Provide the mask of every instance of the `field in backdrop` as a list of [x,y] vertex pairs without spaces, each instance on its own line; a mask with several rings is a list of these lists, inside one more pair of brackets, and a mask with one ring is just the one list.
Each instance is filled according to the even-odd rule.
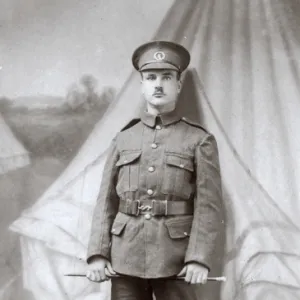
[[9,279],[21,273],[21,262],[19,242],[18,236],[8,230],[8,226],[18,217],[23,210],[31,206],[55,180],[68,165],[88,136],[95,125],[102,117],[110,103],[114,98],[115,92],[112,88],[104,89],[101,94],[87,95],[78,91],[65,98],[43,96],[39,97],[27,97],[20,99],[14,99],[0,98],[0,110],[3,118],[18,139],[30,153],[31,162],[29,166],[8,173],[0,177],[1,200],[0,205],[0,239],[7,242],[0,244],[0,267],[2,271],[0,277],[0,286],[5,285]]

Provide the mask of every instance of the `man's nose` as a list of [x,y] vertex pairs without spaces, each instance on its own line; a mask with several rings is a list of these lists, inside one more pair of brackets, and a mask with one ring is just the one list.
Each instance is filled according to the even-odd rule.
[[157,86],[159,85],[155,86],[155,91],[158,92],[163,92],[163,87],[161,86]]
[[160,77],[157,77],[156,82],[156,87],[162,87],[162,81]]

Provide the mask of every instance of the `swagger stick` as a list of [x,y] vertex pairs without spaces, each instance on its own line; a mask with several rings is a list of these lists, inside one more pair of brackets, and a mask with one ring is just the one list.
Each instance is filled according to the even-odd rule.
[[[207,279],[208,281],[212,281],[225,282],[226,281],[226,277],[224,276],[220,276],[222,277],[208,277]],[[75,277],[86,277],[86,274],[82,273],[67,273],[69,274],[64,274],[64,276]],[[171,277],[168,279],[175,280],[184,280],[185,277]],[[114,278],[123,277],[120,275],[112,275],[110,276],[106,276],[110,278]]]

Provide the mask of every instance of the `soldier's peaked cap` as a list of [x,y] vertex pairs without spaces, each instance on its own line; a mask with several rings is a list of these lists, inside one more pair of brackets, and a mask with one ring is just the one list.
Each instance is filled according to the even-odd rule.
[[152,69],[172,69],[177,71],[181,73],[187,68],[190,62],[190,53],[186,48],[179,44],[168,41],[154,41],[147,43],[140,46],[135,50],[132,56],[132,63],[136,70],[141,71]]

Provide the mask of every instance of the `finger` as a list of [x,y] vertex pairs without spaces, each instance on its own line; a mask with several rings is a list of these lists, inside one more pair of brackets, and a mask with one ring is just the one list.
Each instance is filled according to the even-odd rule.
[[197,282],[198,277],[198,273],[194,272],[191,279],[190,283],[192,284],[196,284]]
[[185,267],[187,266],[183,267],[183,269],[179,272],[177,276],[180,277],[184,276],[185,274],[186,276],[186,271],[187,267]]
[[89,275],[90,275],[89,278],[91,281],[96,281],[96,277],[93,271],[91,271]]
[[86,277],[89,279],[91,275],[91,271],[89,270],[87,270],[86,273]]
[[116,275],[117,274],[113,269],[111,263],[108,263],[107,266],[107,268],[110,274],[112,275]]
[[95,271],[91,271],[89,278],[92,282],[93,281],[97,282],[97,272]]
[[101,274],[99,270],[98,270],[94,272],[95,274],[95,280],[96,282],[100,282],[101,280]]
[[100,272],[99,270],[100,281],[106,281],[108,279],[105,273],[105,271],[103,268]]
[[201,272],[200,274],[198,274],[196,281],[197,284],[202,284],[203,282],[203,277]]
[[185,279],[186,282],[190,283],[193,275],[193,272],[191,270],[187,270],[186,274]]
[[108,281],[111,277],[113,277],[113,274],[111,274],[108,268],[105,268],[105,274],[107,278]]

